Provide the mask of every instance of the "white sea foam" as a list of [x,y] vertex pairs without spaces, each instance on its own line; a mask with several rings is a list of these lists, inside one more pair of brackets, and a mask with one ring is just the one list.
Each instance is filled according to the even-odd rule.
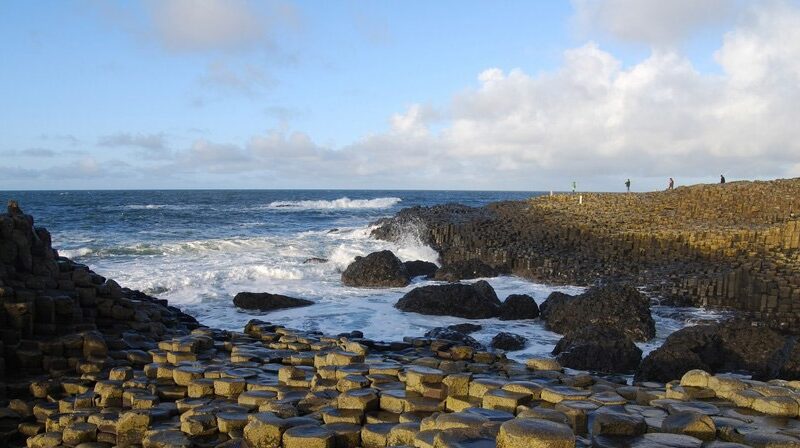
[[344,197],[333,200],[313,200],[291,201],[275,201],[270,203],[267,207],[271,209],[302,210],[325,209],[374,209],[389,208],[401,202],[401,199],[396,197],[386,197],[370,199],[351,199],[347,197]]

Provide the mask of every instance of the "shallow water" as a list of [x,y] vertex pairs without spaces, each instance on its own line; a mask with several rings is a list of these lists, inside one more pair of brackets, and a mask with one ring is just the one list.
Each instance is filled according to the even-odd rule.
[[[530,192],[320,191],[74,191],[66,192],[0,192],[1,200],[19,199],[24,210],[37,218],[37,225],[48,227],[61,254],[89,265],[93,270],[122,284],[169,300],[207,325],[239,331],[248,320],[255,317],[289,326],[333,334],[361,329],[366,337],[386,341],[421,335],[430,328],[469,321],[461,318],[425,316],[397,311],[392,305],[408,290],[432,281],[416,280],[406,288],[366,289],[343,287],[339,275],[355,256],[390,248],[403,260],[438,261],[436,251],[421,244],[413,228],[399,244],[370,239],[370,223],[408,206],[456,202],[475,206],[498,200],[523,199],[539,193]],[[474,322],[484,327],[472,336],[486,344],[499,330],[521,334],[529,340],[526,349],[512,354],[514,358],[548,354],[561,336],[545,330],[539,320],[510,322],[488,319]],[[232,304],[232,296],[241,291],[278,293],[313,300],[314,306],[273,312],[265,315],[237,310]],[[657,327],[657,338],[639,346],[647,353],[659,345],[669,333],[700,320],[720,318],[721,314],[694,308],[652,307]],[[539,304],[554,290],[577,294],[581,287],[551,287],[512,276],[488,279],[502,300],[509,294],[530,294]],[[328,260],[319,264],[305,262],[314,257]]]

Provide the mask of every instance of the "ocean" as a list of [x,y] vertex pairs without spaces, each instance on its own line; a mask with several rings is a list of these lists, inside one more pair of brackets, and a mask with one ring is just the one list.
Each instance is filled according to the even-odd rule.
[[[357,256],[388,248],[403,260],[424,260],[438,263],[437,253],[411,232],[400,244],[370,239],[371,224],[406,207],[456,203],[477,207],[498,200],[522,200],[542,192],[278,190],[170,190],[158,191],[37,191],[0,193],[2,200],[17,199],[25,212],[34,215],[37,225],[49,228],[59,254],[88,265],[92,270],[123,285],[165,299],[208,326],[239,331],[249,319],[257,318],[299,329],[318,330],[330,335],[358,329],[371,339],[391,341],[407,336],[422,336],[428,329],[469,321],[453,317],[435,317],[397,311],[392,306],[406,291],[433,282],[419,279],[405,288],[367,289],[344,287],[339,280],[342,270]],[[546,330],[540,321],[502,321],[492,319],[473,321],[484,327],[472,336],[486,345],[501,330],[523,335],[529,340],[524,350],[510,354],[514,359],[547,355],[561,336]],[[722,317],[720,313],[701,309],[653,306],[657,329],[657,339],[639,345],[647,353],[659,345],[669,333],[698,321]],[[313,306],[260,314],[236,309],[231,302],[234,295],[241,291],[278,293],[316,301]],[[513,276],[487,279],[502,300],[510,294],[531,294],[540,305],[552,291],[580,293],[581,287],[544,285]]]

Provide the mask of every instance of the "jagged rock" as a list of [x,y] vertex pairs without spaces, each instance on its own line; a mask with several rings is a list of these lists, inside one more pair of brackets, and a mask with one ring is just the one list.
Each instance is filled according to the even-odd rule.
[[614,328],[591,326],[578,329],[569,333],[558,342],[552,353],[562,365],[570,368],[611,373],[623,373],[635,371],[641,360],[642,352],[625,333]]
[[457,331],[464,334],[470,334],[479,331],[483,328],[480,324],[466,323],[462,323],[460,324],[456,324],[446,327],[447,329]]
[[327,258],[315,257],[311,257],[306,259],[303,261],[303,264],[318,264],[327,263],[329,260]]
[[[792,339],[764,326],[754,326],[745,321],[729,321],[684,328],[670,335],[660,347],[648,355],[642,362],[636,373],[635,379],[642,381],[667,381],[680,377],[689,370],[700,369],[711,373],[723,371],[738,371],[747,372],[761,378],[772,378],[786,366],[790,367],[797,362],[790,357],[794,351],[788,349],[793,346]],[[800,377],[789,377],[785,379],[795,379]]]
[[240,308],[251,310],[268,311],[279,309],[307,306],[314,304],[314,302],[304,299],[290,297],[278,294],[245,292],[240,292],[234,297],[233,301],[234,305]]
[[499,320],[506,320],[533,319],[539,317],[540,311],[538,306],[535,301],[531,296],[523,294],[514,294],[508,296],[501,306],[500,309]]
[[552,331],[563,334],[567,334],[575,329],[590,326],[606,326],[616,328],[628,335],[633,341],[645,341],[655,337],[655,323],[651,315],[649,300],[633,287],[626,285],[613,285],[601,287],[595,287],[578,296],[572,296],[557,292],[551,294],[540,307],[540,318],[546,322],[546,327]]
[[500,302],[491,286],[484,280],[471,285],[463,284],[429,285],[416,288],[405,294],[394,306],[402,311],[413,312],[430,315],[446,315],[474,319],[481,319],[494,317],[498,315],[500,307]]
[[453,262],[444,265],[436,271],[434,278],[436,280],[454,282],[467,279],[486,278],[495,277],[501,273],[498,270],[478,259],[469,259],[471,260]]
[[506,332],[500,332],[492,339],[491,344],[492,348],[510,351],[514,351],[523,349],[527,341],[525,337],[517,334]]
[[433,277],[438,269],[438,267],[435,263],[419,260],[404,262],[404,265],[409,276],[411,278],[422,276],[429,278]]
[[370,254],[365,257],[358,257],[346,268],[341,277],[344,285],[357,287],[400,287],[408,285],[410,281],[408,273],[404,264],[389,250],[375,252]]

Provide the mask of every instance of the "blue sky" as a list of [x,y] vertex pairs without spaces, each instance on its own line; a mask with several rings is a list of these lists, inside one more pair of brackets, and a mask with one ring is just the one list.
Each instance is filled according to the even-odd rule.
[[0,189],[133,188],[342,188],[565,189],[569,179],[578,179],[586,189],[615,190],[627,176],[643,189],[659,188],[670,175],[685,183],[714,180],[722,170],[734,178],[763,178],[800,175],[800,151],[790,101],[798,97],[798,46],[775,28],[796,34],[800,19],[797,2],[675,1],[668,6],[654,0],[459,2],[307,2],[216,0],[166,0],[137,2],[8,1],[0,4]]

